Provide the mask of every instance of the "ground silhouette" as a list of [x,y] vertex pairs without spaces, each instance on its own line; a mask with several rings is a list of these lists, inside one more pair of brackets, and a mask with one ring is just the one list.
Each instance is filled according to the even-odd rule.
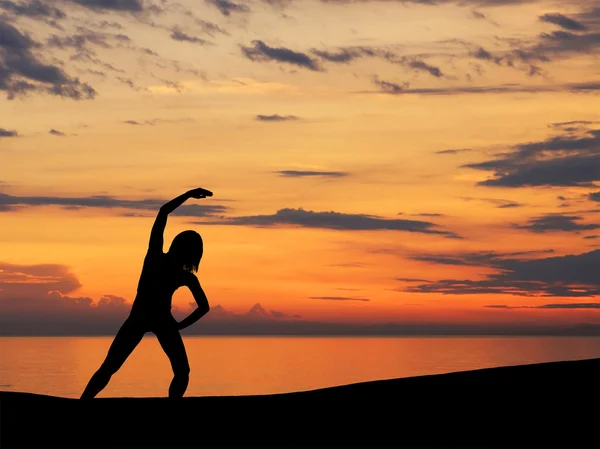
[[250,447],[273,448],[314,448],[341,447],[428,449],[439,448],[478,449],[598,449],[600,443],[600,358],[478,370],[429,376],[377,381],[304,392],[258,396],[195,397],[172,400],[168,398],[103,398],[87,401],[13,392],[0,392],[0,445],[3,449],[172,448],[237,448]]

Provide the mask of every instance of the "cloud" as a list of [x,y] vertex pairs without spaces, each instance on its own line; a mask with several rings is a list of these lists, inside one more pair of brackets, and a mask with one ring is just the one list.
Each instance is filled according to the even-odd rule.
[[229,16],[233,13],[248,13],[252,10],[245,4],[238,3],[228,0],[205,0],[205,2],[214,6],[225,16]]
[[593,192],[588,195],[589,200],[591,201],[600,202],[600,191],[596,192]]
[[598,223],[582,224],[578,223],[583,218],[578,216],[571,216],[559,214],[547,214],[542,216],[531,218],[526,225],[513,225],[517,228],[524,229],[537,233],[542,233],[552,231],[575,232],[600,229],[600,224]]
[[294,65],[316,71],[320,71],[321,69],[316,61],[304,53],[298,52],[282,47],[271,47],[260,40],[252,41],[253,46],[249,47],[241,46],[243,54],[249,59],[253,61],[275,61]]
[[494,159],[477,163],[462,165],[465,167],[494,172],[494,177],[477,184],[484,186],[515,187],[534,186],[593,186],[595,181],[600,180],[600,130],[585,130],[583,134],[577,135],[567,133],[553,137],[543,141],[523,143],[512,147],[512,151],[505,153]]
[[371,94],[381,93],[395,95],[455,95],[478,94],[499,94],[522,93],[565,92],[579,93],[582,92],[591,92],[600,90],[600,82],[573,83],[558,85],[527,85],[515,83],[490,86],[454,86],[434,88],[411,88],[409,83],[398,84],[381,80],[377,76],[372,80],[380,89],[376,91],[362,91],[358,93]]
[[443,150],[435,151],[435,154],[456,154],[461,153],[474,151],[471,149],[446,149],[448,150]]
[[372,82],[380,88],[382,92],[392,94],[399,94],[405,91],[411,84],[407,83],[399,84],[387,81],[381,80],[375,76]]
[[281,170],[274,173],[284,177],[324,177],[337,178],[349,176],[347,172],[333,171],[322,171],[300,170]]
[[[141,210],[157,212],[160,207],[169,200],[159,199],[127,200],[102,195],[83,197],[76,197],[16,196],[0,193],[0,211],[6,211],[17,210],[23,207],[48,206],[62,206],[68,208],[81,208],[88,207],[92,208],[119,209]],[[217,205],[206,205],[191,204],[179,206],[171,215],[193,217],[206,217],[226,211],[228,207]]]
[[381,218],[376,216],[360,214],[348,214],[336,212],[315,212],[302,209],[279,209],[274,215],[263,215],[232,217],[223,217],[218,220],[201,222],[204,224],[253,226],[266,227],[288,225],[311,228],[352,231],[367,231],[390,230],[442,235],[451,238],[459,238],[452,232],[433,229],[436,225],[430,222],[424,221],[392,219]]
[[55,129],[50,129],[49,132],[49,134],[56,136],[65,136],[65,133],[57,130]]
[[366,57],[377,58],[393,64],[400,65],[418,72],[425,72],[437,78],[441,78],[445,76],[440,68],[425,62],[420,56],[400,56],[393,51],[387,48],[383,48],[367,46],[356,46],[352,47],[343,47],[334,51],[315,49],[310,49],[312,53],[324,61],[332,63],[343,64],[348,64],[354,60]]
[[582,31],[588,29],[585,25],[577,21],[562,14],[558,13],[548,13],[539,17],[540,21],[546,22],[558,25],[565,29],[576,31]]
[[18,136],[18,132],[15,130],[10,130],[2,128],[0,128],[0,138],[3,137],[16,137]]
[[7,12],[18,16],[22,16],[35,19],[41,18],[46,19],[62,19],[66,17],[65,13],[61,10],[48,2],[44,2],[40,0],[30,0],[24,3],[16,3],[10,0],[0,0],[0,9],[3,9]]
[[488,252],[459,253],[444,255],[418,255],[410,257],[414,260],[432,263],[463,266],[473,266],[497,270],[495,274],[487,274],[483,280],[445,279],[407,286],[398,291],[417,293],[437,293],[459,295],[475,294],[479,295],[490,294],[508,294],[516,296],[547,297],[586,297],[600,295],[600,278],[597,273],[600,262],[600,249],[589,252],[575,255],[558,256],[534,259],[519,258],[519,253],[503,254]]
[[[130,312],[131,304],[125,297],[107,294],[95,301],[91,298],[72,294],[82,285],[67,266],[53,264],[31,265],[17,265],[0,262],[0,311],[0,335],[107,335],[114,336]],[[207,335],[445,335],[488,334],[529,335],[533,334],[576,335],[600,335],[600,326],[527,326],[483,324],[458,324],[419,322],[400,322],[377,324],[363,324],[304,320],[299,314],[270,310],[256,302],[247,312],[239,313],[227,310],[220,305],[214,305],[198,326],[192,326],[182,332],[186,334]],[[195,309],[195,303],[190,303],[190,308],[174,307],[171,312],[178,321]],[[342,302],[347,300],[330,299]]]
[[489,305],[483,306],[487,308],[506,309],[600,309],[600,303],[566,303],[564,304],[548,304],[537,306],[519,306],[497,305]]
[[461,196],[460,198],[466,201],[480,201],[490,203],[495,205],[499,208],[509,208],[522,207],[523,204],[510,200],[501,199],[493,198],[478,198]]
[[367,298],[346,297],[336,296],[313,296],[309,298],[312,299],[318,300],[335,301],[353,301],[368,302],[371,300]]
[[187,34],[175,27],[172,31],[170,36],[173,40],[194,43],[204,45],[211,44],[211,43],[203,39],[193,36]]
[[142,0],[68,0],[71,2],[87,8],[101,12],[108,11],[128,12],[133,13],[142,12],[144,9]]
[[31,92],[39,92],[78,100],[94,98],[97,93],[91,86],[67,75],[64,71],[57,66],[48,64],[41,61],[32,53],[32,49],[42,47],[39,43],[33,40],[27,35],[23,33],[0,17],[0,29],[2,29],[2,39],[0,39],[0,90],[6,92],[8,99],[13,99],[18,96],[23,96]]
[[141,121],[137,120],[131,120],[131,119],[123,121],[124,124],[135,126],[154,126],[158,124],[165,123],[174,123],[189,122],[193,122],[194,120],[190,118],[170,119],[153,118],[155,119],[149,119]]
[[259,115],[261,114],[255,116],[256,120],[260,121],[273,122],[292,121],[299,120],[299,117],[298,117],[294,115],[286,115],[284,116],[276,114],[270,115]]
[[3,312],[0,316],[0,333],[4,335],[87,334],[116,332],[129,312],[130,306],[124,298],[113,295],[104,295],[95,303],[91,298],[68,295],[81,287],[79,280],[67,266],[55,264],[21,265],[0,262],[0,308]]
[[66,294],[70,293],[78,289],[81,285],[78,279],[70,270],[68,266],[56,264],[25,265],[0,262],[0,298],[5,297],[17,298],[32,297],[44,297],[51,291],[60,291]]

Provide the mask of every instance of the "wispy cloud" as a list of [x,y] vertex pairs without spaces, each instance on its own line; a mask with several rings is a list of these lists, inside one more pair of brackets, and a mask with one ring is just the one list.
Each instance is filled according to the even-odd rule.
[[506,309],[551,309],[600,309],[600,303],[565,303],[563,304],[547,304],[536,306],[522,306],[496,305],[489,305],[483,306],[487,308]]
[[252,46],[242,46],[242,52],[247,58],[253,61],[273,61],[291,64],[311,70],[316,71],[322,70],[319,66],[316,60],[301,52],[294,51],[290,49],[282,47],[272,47],[259,40],[252,41]]
[[279,209],[274,215],[264,215],[229,217],[223,217],[217,220],[210,220],[201,222],[205,224],[268,227],[289,225],[307,228],[314,228],[349,231],[368,231],[391,230],[441,235],[450,238],[459,238],[454,232],[434,229],[437,225],[431,222],[425,221],[394,219],[387,219],[371,215],[357,214],[348,214],[336,212],[317,212],[300,209],[288,209]]
[[17,3],[10,0],[0,0],[0,8],[7,12],[18,16],[22,16],[36,19],[40,18],[49,19],[62,19],[66,17],[65,13],[54,5],[38,0],[30,0],[26,2],[21,2]]
[[466,149],[450,149],[435,151],[436,154],[455,154],[469,152],[474,151],[471,149],[464,148]]
[[256,115],[255,119],[259,121],[269,122],[273,122],[294,121],[299,120],[299,117],[298,117],[294,115],[281,115],[277,114],[269,115],[264,115],[258,114],[260,115]]
[[204,0],[209,4],[214,6],[225,16],[229,16],[233,13],[248,13],[252,10],[245,4],[241,3],[237,3],[229,0]]
[[15,130],[10,130],[2,128],[0,128],[0,138],[3,137],[16,137],[18,136],[18,132]]
[[371,300],[367,298],[355,297],[333,296],[313,296],[309,298],[312,299],[318,300],[333,301],[353,301],[368,302]]
[[547,214],[529,219],[526,224],[514,224],[516,228],[529,230],[530,232],[541,233],[556,231],[565,232],[577,232],[591,230],[600,229],[600,223],[579,223],[583,218],[579,216],[574,216],[559,214]]
[[594,182],[600,180],[600,130],[586,130],[582,135],[567,133],[553,137],[543,141],[537,141],[520,144],[513,147],[510,152],[504,153],[498,157],[487,161],[464,165],[464,167],[494,172],[494,177],[477,184],[485,186],[512,187],[537,186],[594,186]]
[[300,170],[281,170],[274,173],[284,177],[290,177],[294,178],[305,177],[321,177],[336,178],[345,177],[350,174],[346,172],[336,171],[322,171]]
[[73,3],[97,11],[111,11],[135,13],[144,11],[144,5],[142,0],[67,0]]
[[0,91],[6,92],[8,99],[13,99],[18,96],[23,96],[29,93],[44,93],[78,100],[94,98],[97,93],[91,86],[67,75],[60,67],[41,61],[33,51],[39,49],[42,45],[0,17],[0,29],[2,29],[2,37],[0,41]]
[[185,33],[176,27],[172,31],[170,37],[174,40],[184,42],[188,42],[197,44],[202,45],[207,45],[212,43],[204,39],[194,36]]
[[[73,209],[84,208],[125,209],[151,211],[156,211],[169,200],[157,199],[127,200],[102,195],[83,197],[62,197],[40,196],[16,196],[0,193],[0,211],[15,211],[25,207],[48,206],[60,206]],[[217,214],[221,214],[227,210],[227,206],[215,205],[204,205],[190,204],[181,206],[171,214],[174,215],[193,217],[207,217]]]
[[558,25],[563,28],[569,30],[578,31],[582,31],[588,29],[585,25],[580,22],[576,20],[559,13],[548,13],[539,17],[540,21],[546,22]]
[[498,270],[493,274],[487,274],[483,280],[456,279],[445,279],[406,286],[399,291],[415,293],[437,293],[457,295],[475,294],[479,295],[502,294],[537,297],[586,297],[600,295],[600,278],[597,273],[600,262],[600,249],[585,253],[534,259],[519,257],[519,253],[503,254],[492,252],[454,253],[438,255],[421,255],[411,256],[412,260],[449,265],[472,266]]

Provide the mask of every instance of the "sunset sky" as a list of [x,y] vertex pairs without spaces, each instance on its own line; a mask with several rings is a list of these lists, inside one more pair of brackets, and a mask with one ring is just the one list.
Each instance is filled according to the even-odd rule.
[[[260,328],[309,330],[342,324],[372,329],[471,330],[559,328],[583,325],[600,330],[600,0],[436,0],[380,1],[358,0],[0,0],[0,333],[113,333],[127,315],[133,300],[154,217],[161,204],[196,186],[214,191],[213,198],[189,201],[168,219],[164,251],[178,232],[192,228],[204,237],[205,251],[198,275],[213,310],[189,331],[212,328],[232,332],[254,323]],[[182,288],[174,296],[175,316],[188,314],[193,297]]]

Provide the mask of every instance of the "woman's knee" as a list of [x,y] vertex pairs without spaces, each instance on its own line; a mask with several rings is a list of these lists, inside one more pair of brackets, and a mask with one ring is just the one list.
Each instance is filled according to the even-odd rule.
[[103,363],[100,367],[97,372],[97,375],[103,377],[109,377],[109,378],[118,371],[119,367],[114,365],[115,364],[107,363]]
[[177,377],[189,377],[190,369],[190,367],[188,363],[179,363],[181,364],[174,365],[173,368],[173,372],[176,378]]

